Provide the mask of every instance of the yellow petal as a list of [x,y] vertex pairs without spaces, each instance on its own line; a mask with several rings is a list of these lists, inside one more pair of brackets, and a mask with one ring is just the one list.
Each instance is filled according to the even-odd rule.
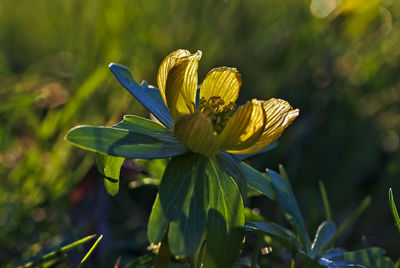
[[179,49],[169,54],[162,62],[160,66],[158,71],[157,82],[161,95],[166,105],[166,92],[165,94],[166,83],[169,71],[175,66],[177,60],[180,58],[186,57],[192,55],[189,51],[181,49]]
[[176,123],[174,129],[174,133],[177,139],[184,145],[189,149],[194,152],[199,153],[205,156],[210,157],[214,156],[218,151],[220,147],[220,141],[214,129],[211,120],[201,113],[196,113],[181,117]]
[[239,94],[239,90],[242,83],[240,73],[234,68],[224,67],[220,67],[211,70],[207,75],[202,84],[200,90],[200,100],[203,96],[207,100],[213,97],[220,96],[225,103],[224,106],[232,102],[234,103],[237,99]]
[[220,137],[222,143],[221,149],[232,151],[233,150],[241,150],[246,148],[252,145],[257,142],[261,135],[264,128],[266,122],[265,118],[265,114],[260,101],[254,99],[250,102],[248,102],[244,105],[239,107],[231,117],[222,131]]
[[160,67],[158,77],[158,83],[164,99],[170,111],[172,116],[175,121],[179,119],[183,115],[195,112],[195,103],[198,77],[197,76],[198,63],[201,57],[201,52],[199,51],[196,53],[187,55],[188,52],[183,50],[179,50],[166,58]]
[[261,136],[257,142],[249,148],[241,150],[229,150],[229,152],[237,154],[251,154],[256,152],[268,146],[280,137],[283,132],[294,120],[299,114],[299,109],[293,109],[288,102],[282,100],[273,98],[267,101],[263,101],[263,108],[265,112],[267,121],[263,132]]

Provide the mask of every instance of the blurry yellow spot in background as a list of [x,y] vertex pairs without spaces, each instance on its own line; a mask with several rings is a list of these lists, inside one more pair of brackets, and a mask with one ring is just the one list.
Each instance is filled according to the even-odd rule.
[[313,15],[318,18],[324,18],[326,17],[334,11],[337,6],[337,1],[335,0],[312,0],[310,7],[310,10]]

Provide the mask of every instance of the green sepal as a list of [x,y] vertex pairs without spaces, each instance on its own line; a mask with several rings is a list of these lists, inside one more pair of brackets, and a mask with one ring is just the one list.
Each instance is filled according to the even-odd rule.
[[100,153],[96,153],[96,163],[98,170],[104,178],[104,183],[106,190],[110,195],[114,196],[118,193],[119,189],[120,171],[125,158],[112,156],[105,154]]

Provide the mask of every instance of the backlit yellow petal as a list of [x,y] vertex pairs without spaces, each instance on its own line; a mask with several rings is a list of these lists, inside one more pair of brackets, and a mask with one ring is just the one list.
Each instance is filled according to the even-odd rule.
[[198,79],[197,75],[198,63],[201,57],[201,52],[199,51],[195,54],[177,59],[174,66],[168,73],[165,88],[166,103],[171,113],[172,117],[175,121],[179,119],[183,115],[195,112],[195,103]]
[[165,94],[166,83],[169,71],[175,66],[176,62],[179,58],[187,57],[188,56],[192,54],[189,51],[181,49],[179,49],[169,54],[162,62],[159,68],[157,78],[157,83],[162,97],[166,105],[166,92]]
[[246,148],[256,143],[262,134],[266,122],[265,118],[265,114],[262,106],[262,102],[254,99],[250,102],[248,102],[244,105],[239,107],[232,116],[227,123],[225,127],[220,134],[220,138],[222,142],[222,149],[231,151],[232,150],[241,150]]
[[227,105],[231,102],[235,102],[238,97],[240,88],[242,83],[240,73],[234,68],[224,67],[220,67],[211,70],[207,75],[202,84],[200,90],[200,100],[203,96],[207,100],[213,97],[219,96],[225,103],[223,106]]
[[282,100],[273,98],[267,101],[264,101],[262,105],[266,115],[266,124],[263,132],[261,136],[257,142],[253,145],[246,149],[238,150],[229,150],[229,152],[239,154],[251,154],[256,152],[268,146],[280,137],[280,136],[286,128],[286,127],[290,125],[299,114],[299,109],[293,109],[288,102]]
[[181,117],[176,123],[174,129],[174,133],[177,139],[184,145],[189,149],[194,152],[199,153],[205,156],[210,157],[214,156],[218,151],[220,147],[220,141],[218,136],[214,129],[210,119],[201,113],[196,113]]

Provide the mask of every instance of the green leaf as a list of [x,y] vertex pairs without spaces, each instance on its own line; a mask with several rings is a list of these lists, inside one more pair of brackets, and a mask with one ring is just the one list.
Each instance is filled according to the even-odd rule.
[[295,242],[295,241],[293,233],[289,230],[277,224],[270,222],[249,222],[245,227],[246,229],[254,231],[260,231],[269,236],[278,240],[283,243],[283,244],[289,248],[293,248],[294,247],[298,250],[298,246]]
[[389,190],[389,201],[392,213],[395,223],[396,226],[400,234],[400,219],[394,200],[393,193],[391,187]]
[[354,264],[363,265],[370,268],[380,268],[393,267],[393,264],[390,259],[384,258],[385,250],[377,247],[373,247],[371,248],[363,249],[350,252],[345,252],[345,253],[330,259],[332,261],[336,264],[339,265]]
[[328,221],[324,221],[318,228],[313,242],[311,246],[311,250],[310,257],[314,258],[322,253],[321,251],[325,249],[325,246],[329,243],[331,238],[332,238],[336,231],[336,227],[334,223]]
[[153,208],[149,223],[149,240],[153,243],[157,243],[164,237],[169,220],[168,239],[170,250],[176,256],[189,256],[195,253],[204,237],[203,233],[207,227],[203,253],[197,259],[202,260],[204,267],[230,267],[239,256],[243,238],[243,230],[237,227],[244,225],[244,210],[242,196],[235,182],[225,170],[219,166],[219,162],[214,158],[207,158],[197,154],[189,153],[184,155],[173,157],[168,164],[161,182],[158,197]]
[[238,227],[244,226],[245,220],[243,202],[241,194],[236,183],[223,169],[219,167],[217,161],[211,161],[211,166],[206,170],[209,187],[209,208],[207,216],[207,231],[206,242],[203,255],[203,267],[217,268],[232,267],[239,256],[242,246],[244,234],[244,230]]
[[103,235],[99,235],[101,236],[98,238],[90,249],[81,261],[80,265],[81,264],[84,263],[94,250],[97,246],[99,242],[100,242],[103,237]]
[[139,133],[154,137],[162,141],[176,143],[177,141],[172,131],[169,129],[153,121],[139,116],[131,115],[124,115],[123,120],[117,124],[112,127],[114,128],[118,128],[130,130]]
[[[358,267],[381,268],[389,268],[393,267],[393,262],[388,257],[384,257],[385,250],[375,247],[368,248],[349,252],[339,248],[334,248],[323,254],[319,261],[320,264],[327,267]],[[330,266],[325,264],[333,264]]]
[[209,167],[210,163],[210,159],[197,154],[190,153],[172,158],[168,164],[161,182],[159,192],[159,200],[163,213],[170,222],[168,234],[169,245],[172,253],[176,256],[189,256],[195,253],[200,243],[205,227],[208,201],[209,197],[206,171]]
[[238,186],[240,191],[242,195],[242,199],[245,200],[247,197],[247,183],[246,178],[242,171],[240,167],[240,161],[239,161],[234,158],[229,154],[225,152],[220,152],[216,157],[219,166],[223,168],[235,181]]
[[311,249],[311,244],[304,222],[302,215],[295,197],[293,192],[289,184],[285,180],[281,178],[279,174],[271,170],[267,169],[267,172],[270,177],[273,188],[275,193],[276,199],[280,205],[285,217],[293,227],[296,233],[301,239],[303,245],[306,252],[309,253]]
[[153,205],[152,209],[148,223],[148,228],[147,233],[149,241],[154,244],[161,242],[166,232],[168,225],[169,221],[165,215],[160,203],[159,196],[159,194],[158,194]]
[[119,185],[120,173],[121,167],[125,159],[121,157],[116,157],[100,153],[96,153],[96,160],[97,168],[104,178],[104,184],[107,191],[110,195],[114,196],[118,193],[119,189]]
[[265,195],[272,200],[275,200],[274,193],[271,183],[271,180],[263,174],[255,169],[246,164],[242,162],[240,164],[240,168],[243,174],[246,179],[247,183]]
[[162,158],[178,155],[188,151],[185,147],[176,141],[174,142],[166,142],[161,140],[155,136],[150,135],[126,129],[107,127],[79,126],[70,130],[66,135],[66,139],[78,147],[92,151],[105,153],[109,155],[130,158],[141,158],[145,159]]
[[174,124],[174,122],[169,111],[164,102],[160,94],[159,89],[150,86],[146,83],[142,83],[140,86],[135,80],[129,70],[125,67],[117,64],[112,63],[108,66],[112,72],[123,86],[136,98],[161,122],[167,127],[172,128]]

